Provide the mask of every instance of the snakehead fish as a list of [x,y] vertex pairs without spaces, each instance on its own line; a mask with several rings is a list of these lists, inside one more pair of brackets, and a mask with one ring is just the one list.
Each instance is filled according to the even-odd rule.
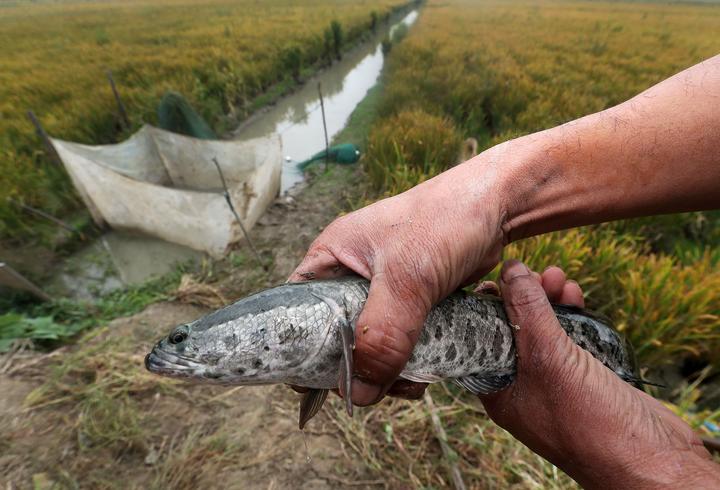
[[[361,278],[351,277],[342,279],[284,284],[255,294],[189,323],[178,326],[156,344],[145,360],[146,369],[158,374],[232,385],[252,385],[286,383],[309,388],[300,405],[300,428],[319,411],[330,389],[337,387],[340,379],[344,381],[348,414],[352,415],[351,384],[352,360],[356,320],[368,296],[369,282]],[[451,380],[475,394],[486,394],[501,390],[511,383],[515,375],[516,361],[513,332],[500,298],[456,292],[431,309],[416,346],[400,378],[412,381],[428,383]],[[630,352],[618,334],[605,319],[576,307],[553,305],[554,310],[562,327],[571,338],[624,380],[637,383]]]

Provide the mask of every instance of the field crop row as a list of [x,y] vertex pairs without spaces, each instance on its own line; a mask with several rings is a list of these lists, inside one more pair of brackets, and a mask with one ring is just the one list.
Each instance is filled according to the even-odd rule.
[[[26,112],[32,109],[52,136],[93,144],[110,143],[119,139],[144,122],[156,121],[155,110],[162,94],[170,89],[183,93],[218,130],[228,127],[255,107],[253,100],[277,82],[297,79],[300,72],[324,62],[331,62],[337,50],[351,45],[396,9],[407,3],[401,0],[316,0],[309,2],[239,0],[130,0],[9,4],[0,8],[0,135],[0,238],[27,236],[39,222],[24,215],[6,197],[61,215],[79,203],[64,173],[48,164]],[[109,69],[113,73],[130,116],[132,129],[123,131],[118,126],[117,110],[104,72]],[[331,25],[334,20],[340,28],[342,45],[336,46]]]

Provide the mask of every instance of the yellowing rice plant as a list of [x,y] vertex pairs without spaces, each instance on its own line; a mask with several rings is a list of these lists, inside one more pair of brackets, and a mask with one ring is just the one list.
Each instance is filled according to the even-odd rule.
[[255,108],[254,99],[276,83],[291,78],[298,64],[305,70],[327,60],[331,52],[324,35],[333,20],[338,20],[348,47],[394,10],[408,3],[401,0],[378,0],[352,1],[316,0],[311,2],[231,0],[126,0],[38,3],[25,2],[0,5],[0,193],[0,238],[29,233],[34,223],[6,201],[7,197],[59,214],[77,205],[72,188],[62,171],[47,164],[42,147],[25,112],[32,109],[52,136],[93,144],[110,143],[128,134],[119,130],[116,105],[105,72],[111,69],[135,130],[143,122],[153,122],[160,97],[169,89],[183,93],[216,129],[226,128]]
[[[720,51],[720,40],[715,33],[720,22],[720,5],[547,1],[429,0],[406,40],[391,51],[385,81],[384,113],[371,132],[363,165],[380,194],[393,195],[429,178],[456,162],[456,154],[448,154],[442,143],[476,137],[481,150],[508,139],[553,126],[624,101],[653,84]],[[659,367],[678,370],[685,360],[707,366],[693,382],[682,381],[659,393],[673,401],[666,404],[701,434],[711,435],[705,424],[717,423],[720,415],[711,405],[702,407],[703,383],[717,374],[720,363],[720,213],[708,212],[630,220],[534,237],[509,245],[504,256],[522,259],[535,269],[558,264],[583,286],[589,307],[610,316],[634,346],[641,366],[650,367],[649,377],[655,376]],[[443,455],[426,406],[413,402],[392,401],[381,405],[343,433],[360,460],[394,487],[441,488],[451,485],[450,463],[456,465],[469,488],[578,488],[574,482],[492,423],[477,400],[448,386],[432,386],[430,390],[454,453],[448,461]],[[425,155],[436,156],[441,159],[427,162]]]
[[[455,161],[455,155],[447,152],[447,145],[470,136],[479,139],[482,149],[516,136],[550,127],[619,103],[659,81],[720,51],[720,39],[716,34],[720,19],[720,5],[672,5],[647,3],[549,2],[458,0],[449,2],[429,1],[405,42],[394,48],[389,58],[383,118],[371,133],[364,165],[377,189],[389,194],[400,192],[440,172]],[[555,264],[562,266],[585,288],[589,306],[611,316],[632,341],[643,364],[675,363],[688,356],[714,362],[720,362],[720,269],[717,246],[720,229],[719,213],[697,213],[624,222],[532,238],[510,246],[505,256],[520,258],[539,269]]]

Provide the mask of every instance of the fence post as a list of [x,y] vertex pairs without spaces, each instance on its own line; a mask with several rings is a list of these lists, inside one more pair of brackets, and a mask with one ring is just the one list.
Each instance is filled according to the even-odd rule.
[[51,159],[55,160],[56,163],[61,164],[63,163],[60,157],[46,132],[32,110],[28,110],[27,113],[28,116],[35,128],[37,136],[42,140],[45,147]]
[[118,111],[120,118],[121,124],[125,130],[130,129],[130,123],[128,117],[127,112],[118,92],[111,71],[107,69],[107,76],[110,83],[111,87],[116,103],[118,107]]

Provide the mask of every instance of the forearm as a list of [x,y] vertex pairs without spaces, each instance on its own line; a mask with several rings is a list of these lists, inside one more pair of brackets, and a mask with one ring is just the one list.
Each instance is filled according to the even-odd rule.
[[639,216],[707,209],[720,207],[720,56],[716,56],[668,79],[620,105],[549,130],[533,134],[510,142],[498,151],[507,153],[507,167],[499,168],[503,181],[502,190],[506,197],[504,230],[507,241],[564,228]]

